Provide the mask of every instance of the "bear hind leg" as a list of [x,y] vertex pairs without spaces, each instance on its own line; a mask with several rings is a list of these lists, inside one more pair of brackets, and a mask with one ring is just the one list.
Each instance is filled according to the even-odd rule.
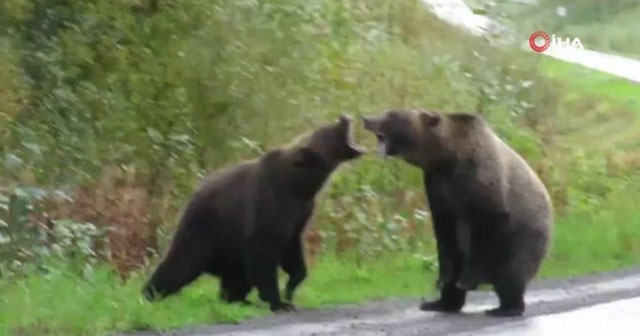
[[455,286],[454,282],[444,283],[442,287],[440,298],[434,301],[429,301],[423,302],[420,306],[420,310],[425,311],[450,312],[450,313],[459,312],[465,304],[466,298],[466,291]]
[[510,277],[511,278],[503,279],[494,284],[494,289],[499,299],[499,307],[492,309],[486,311],[486,315],[496,317],[513,317],[522,316],[525,310],[524,294],[525,290],[525,285],[524,281]]
[[261,300],[269,303],[271,311],[275,312],[280,311],[295,311],[295,306],[289,303],[282,302],[280,296],[278,289],[278,278],[277,276],[279,256],[282,250],[277,245],[260,238],[255,238],[249,241],[249,250],[246,256],[247,275],[251,285],[257,288]]
[[295,237],[285,250],[282,260],[282,267],[289,277],[285,290],[285,299],[292,303],[295,290],[303,281],[307,275],[307,271],[300,237]]

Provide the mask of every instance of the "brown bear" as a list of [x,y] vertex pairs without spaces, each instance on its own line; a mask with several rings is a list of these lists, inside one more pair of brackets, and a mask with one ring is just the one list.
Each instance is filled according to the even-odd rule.
[[314,209],[316,196],[331,175],[341,163],[357,158],[363,154],[363,150],[351,141],[352,123],[350,117],[342,115],[337,122],[320,128],[298,139],[288,146],[270,151],[260,158],[240,164],[217,173],[205,180],[186,206],[168,252],[144,287],[143,292],[148,301],[159,299],[175,293],[205,272],[221,279],[221,297],[228,302],[246,302],[246,295],[256,286],[261,299],[269,303],[272,311],[290,311],[296,309],[292,304],[281,301],[276,273],[279,265],[289,276],[284,298],[291,303],[295,288],[305,279],[307,272],[303,254],[301,235]]
[[438,286],[441,292],[439,300],[422,303],[420,308],[425,311],[457,312],[461,310],[466,298],[466,292],[486,283],[492,285],[500,301],[499,307],[486,311],[489,316],[521,316],[525,309],[524,296],[525,288],[538,271],[540,264],[547,254],[553,220],[553,208],[545,186],[523,158],[498,137],[481,116],[465,113],[447,114],[429,111],[411,110],[390,110],[380,116],[364,118],[364,128],[377,136],[379,155],[398,157],[423,170],[426,193],[435,232],[439,264]]

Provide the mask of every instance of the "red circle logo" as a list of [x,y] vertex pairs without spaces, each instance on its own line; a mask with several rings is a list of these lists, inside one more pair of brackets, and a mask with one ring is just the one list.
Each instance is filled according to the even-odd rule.
[[[548,34],[543,31],[537,31],[532,34],[531,35],[529,39],[529,44],[532,50],[536,52],[540,53],[548,49],[549,45],[550,47],[551,40]],[[544,41],[541,43],[537,43],[538,38],[540,38]]]

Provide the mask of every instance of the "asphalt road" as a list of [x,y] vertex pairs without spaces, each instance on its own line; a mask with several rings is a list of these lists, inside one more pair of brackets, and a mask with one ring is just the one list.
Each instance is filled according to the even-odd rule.
[[601,336],[604,332],[619,335],[636,335],[640,322],[640,267],[612,272],[571,278],[539,281],[533,283],[526,295],[527,310],[524,316],[519,318],[495,318],[484,316],[483,311],[497,304],[497,300],[492,292],[472,292],[461,314],[443,314],[422,312],[418,308],[421,299],[409,300],[389,300],[374,302],[361,306],[346,306],[334,309],[318,310],[301,309],[295,313],[278,314],[246,321],[237,325],[220,325],[187,329],[164,333],[154,332],[142,332],[128,335],[147,336],[194,335],[201,336],[226,335],[231,336],[322,336],[337,335],[360,336],[410,336],[415,335],[428,336],[445,335],[504,336],[511,335],[528,336],[541,335],[545,336],[578,334],[583,336],[599,330]]

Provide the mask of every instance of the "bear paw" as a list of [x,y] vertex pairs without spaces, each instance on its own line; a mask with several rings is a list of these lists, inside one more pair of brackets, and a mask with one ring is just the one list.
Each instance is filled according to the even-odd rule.
[[453,313],[458,312],[462,309],[462,305],[456,304],[448,304],[441,300],[437,300],[433,301],[426,301],[421,304],[419,308],[420,310],[425,311],[442,312]]
[[485,311],[485,315],[493,317],[518,317],[522,316],[524,312],[524,308],[522,307],[504,308],[498,307],[500,308],[496,308]]
[[292,312],[296,311],[296,307],[292,304],[291,303],[279,302],[281,303],[273,304],[270,306],[270,310],[277,313],[284,312]]

